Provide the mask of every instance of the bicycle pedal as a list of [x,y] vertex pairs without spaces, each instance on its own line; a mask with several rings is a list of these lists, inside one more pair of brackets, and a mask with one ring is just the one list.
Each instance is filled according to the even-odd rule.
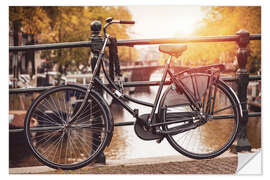
[[160,144],[164,138],[164,135],[162,135],[160,132],[160,128],[158,132],[159,132],[159,134],[161,134],[161,137],[155,141],[159,144]]
[[96,157],[95,163],[104,164],[106,164],[106,157],[103,151],[101,154]]
[[156,140],[157,143],[159,144],[163,141],[164,137],[163,135],[162,138]]

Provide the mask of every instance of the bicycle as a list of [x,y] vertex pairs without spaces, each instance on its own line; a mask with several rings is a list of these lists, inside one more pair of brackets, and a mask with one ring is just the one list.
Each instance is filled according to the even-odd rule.
[[[224,66],[220,64],[190,68],[181,72],[173,73],[170,66],[171,59],[174,57],[179,57],[188,47],[182,44],[176,45],[160,45],[158,49],[162,52],[170,55],[165,64],[163,73],[157,93],[153,103],[145,102],[128,96],[122,93],[119,85],[111,80],[104,69],[103,61],[104,51],[110,37],[105,30],[108,26],[115,23],[124,24],[134,24],[134,21],[118,21],[108,18],[103,28],[104,38],[103,46],[99,54],[98,59],[93,74],[92,80],[87,87],[76,85],[67,85],[52,88],[44,92],[36,99],[28,110],[25,119],[25,133],[27,141],[34,154],[41,162],[50,167],[58,169],[75,169],[80,168],[94,161],[97,156],[109,145],[113,134],[114,124],[112,115],[106,102],[96,90],[101,89],[107,93],[136,118],[134,129],[137,136],[144,140],[156,140],[159,144],[165,137],[173,148],[182,154],[191,158],[199,159],[212,158],[219,155],[228,149],[235,139],[238,129],[239,121],[242,117],[242,110],[238,99],[233,90],[220,79],[220,72],[224,70]],[[139,115],[138,109],[133,109],[126,104],[125,99],[141,105],[153,108],[149,114]],[[102,67],[104,74],[110,85],[108,88],[97,76],[97,70]],[[161,93],[166,79],[169,74],[170,80],[170,84],[161,97]]]

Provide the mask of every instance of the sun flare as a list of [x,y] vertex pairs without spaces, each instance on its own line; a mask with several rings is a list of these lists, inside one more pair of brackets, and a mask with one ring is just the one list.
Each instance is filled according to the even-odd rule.
[[198,23],[203,17],[203,13],[201,10],[200,6],[129,6],[128,8],[132,14],[133,18],[137,23],[131,28],[133,33],[131,33],[132,38],[137,38],[139,39],[144,38],[161,38],[190,35],[198,27]]

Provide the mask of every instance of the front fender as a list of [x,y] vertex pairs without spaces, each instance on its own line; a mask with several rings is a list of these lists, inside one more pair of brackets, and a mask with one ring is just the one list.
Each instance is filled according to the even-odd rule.
[[[114,126],[114,122],[112,114],[107,103],[104,99],[98,92],[93,89],[92,89],[90,93],[91,96],[95,96],[95,98],[97,98],[99,102],[103,105],[104,109],[105,109],[106,115],[107,116],[109,120],[108,125],[109,138],[108,139],[107,145],[108,147],[110,143],[113,135]],[[85,91],[88,89],[84,86],[78,85],[66,85],[69,86],[73,86],[85,89]]]

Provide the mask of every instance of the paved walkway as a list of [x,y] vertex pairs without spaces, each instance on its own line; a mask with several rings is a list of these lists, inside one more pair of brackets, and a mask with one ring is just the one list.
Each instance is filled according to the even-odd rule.
[[76,170],[70,170],[66,171],[60,170],[56,170],[43,166],[36,167],[18,168],[10,168],[10,174],[27,174],[25,173],[34,174],[92,174],[234,174],[237,168],[237,155],[230,153],[224,153],[223,155],[213,159],[201,160],[194,160],[181,156],[171,156],[151,158],[146,158],[123,160],[114,160],[108,161],[106,165],[102,165],[96,164],[87,166],[83,168]]
[[176,162],[164,163],[156,164],[140,165],[136,165],[124,166],[126,165],[119,166],[115,166],[111,167],[107,166],[98,167],[94,168],[82,169],[77,170],[68,172],[59,170],[58,171],[48,172],[55,174],[63,173],[88,174],[234,174],[237,168],[237,157],[227,157],[223,158],[208,160],[198,160],[194,161]]

